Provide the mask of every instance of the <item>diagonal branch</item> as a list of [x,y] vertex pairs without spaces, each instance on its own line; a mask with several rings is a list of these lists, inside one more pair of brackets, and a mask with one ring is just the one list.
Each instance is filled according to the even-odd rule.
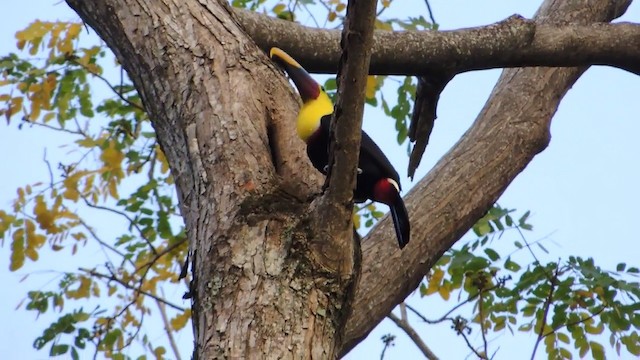
[[[373,329],[392,309],[415,289],[437,259],[461,237],[495,202],[511,182],[539,152],[545,149],[550,140],[549,131],[551,120],[562,98],[586,68],[538,68],[505,70],[485,106],[472,126],[461,139],[409,193],[405,199],[415,233],[409,248],[401,252],[384,239],[394,235],[390,219],[385,218],[362,240],[363,256],[362,274],[357,288],[352,312],[346,324],[342,354],[347,352]],[[548,21],[571,21],[578,22],[608,21],[624,12],[629,1],[616,2],[601,0],[591,0],[587,3],[546,0],[538,16]]]
[[438,358],[424,342],[420,336],[414,328],[404,319],[399,318],[394,313],[389,313],[388,317],[409,336],[414,343],[421,351],[426,358],[432,360],[437,360]]

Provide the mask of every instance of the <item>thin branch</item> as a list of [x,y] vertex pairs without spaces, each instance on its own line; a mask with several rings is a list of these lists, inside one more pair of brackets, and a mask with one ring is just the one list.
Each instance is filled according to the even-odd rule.
[[544,332],[547,322],[546,320],[550,309],[554,293],[556,289],[556,285],[559,268],[559,263],[554,273],[553,277],[550,281],[551,288],[543,306],[543,313],[537,339],[534,346],[531,357],[531,360],[534,360],[537,349],[541,341],[544,337]]
[[429,0],[425,0],[426,5],[428,12],[429,17],[431,21],[432,25],[436,25],[437,24],[435,19],[434,16]]
[[[170,345],[173,351],[176,360],[182,360],[172,332],[170,323],[167,316],[165,304],[157,300],[156,299],[156,303],[160,312],[162,321],[163,321],[165,331]],[[163,295],[164,297],[164,292]]]
[[[451,309],[441,317],[439,319],[433,320],[428,319],[419,312],[414,308],[408,304],[405,304],[406,308],[408,309],[425,322],[429,324],[437,324],[442,322],[446,320],[452,320],[454,319],[449,317],[454,311],[474,300],[480,295],[480,291],[467,299],[458,304]],[[483,291],[492,291],[502,286],[503,285],[499,283],[489,288]]]
[[72,58],[67,58],[68,61],[82,68],[88,72],[92,75],[96,77],[106,84],[120,99],[129,105],[142,111],[146,113],[146,109],[141,105],[131,101],[124,96],[121,92],[116,89],[114,85],[112,85],[110,81],[103,76],[95,72],[86,66],[80,63]]
[[135,293],[144,295],[149,297],[155,300],[163,303],[168,306],[180,311],[185,311],[185,309],[153,294],[143,290],[138,287],[135,287],[113,275],[108,275],[98,272],[94,270],[83,268],[79,268],[79,270],[87,273],[92,276],[116,282],[126,288],[135,292]]
[[[516,230],[517,230],[529,251],[532,256],[536,262],[541,267],[546,278],[553,284],[554,280],[554,278],[551,274],[547,273],[546,269],[544,268],[532,249],[530,245],[526,239],[519,226],[516,226]],[[556,268],[556,275],[557,277],[557,272],[558,268]]]
[[152,251],[156,256],[158,253],[156,249],[148,238],[144,234],[142,230],[138,225],[129,215],[124,212],[115,209],[100,205],[94,204],[87,199],[85,195],[81,195],[81,197],[84,201],[87,206],[91,208],[107,211],[121,216],[125,218],[125,219],[129,221],[130,225],[136,229],[140,237],[145,241]]
[[459,332],[459,335],[461,335],[465,341],[469,349],[471,349],[476,356],[481,359],[487,359],[487,358],[486,354],[483,354],[473,347],[468,338],[466,334],[465,335],[463,331]]
[[579,324],[587,321],[594,318],[604,311],[606,308],[606,306],[603,306],[595,312],[594,311],[591,315],[586,318],[582,319],[572,322],[560,325],[553,329],[542,335],[542,339],[554,333],[563,328]]
[[479,298],[478,305],[479,315],[480,321],[481,335],[483,342],[483,350],[485,355],[489,354],[488,349],[488,345],[485,332],[486,332],[484,313],[483,304],[483,298],[482,296],[483,290],[479,291]]
[[102,240],[96,233],[82,218],[78,217],[77,219],[81,225],[85,228],[94,239],[97,242],[103,247],[106,248],[122,257],[124,261],[128,262],[135,267],[135,263],[130,259],[123,253],[114,247]]
[[158,260],[165,255],[176,249],[187,241],[187,237],[185,237],[180,240],[162,250],[156,254],[155,254],[154,258],[153,258],[144,264],[141,265],[135,268],[134,273],[133,271],[134,274],[144,268],[150,267]]
[[56,127],[42,122],[32,121],[28,120],[27,116],[24,116],[22,120],[26,123],[27,123],[31,125],[43,127],[52,130],[60,132],[69,133],[67,134],[86,136],[80,131],[76,131],[60,127]]
[[43,156],[43,160],[45,163],[47,167],[50,179],[50,188],[53,188],[54,186],[54,177],[51,165],[47,158],[47,149],[45,146]]
[[390,319],[409,336],[414,343],[422,352],[424,356],[428,359],[433,360],[437,360],[438,358],[424,342],[414,328],[405,320],[398,317],[391,312],[388,316],[389,320]]

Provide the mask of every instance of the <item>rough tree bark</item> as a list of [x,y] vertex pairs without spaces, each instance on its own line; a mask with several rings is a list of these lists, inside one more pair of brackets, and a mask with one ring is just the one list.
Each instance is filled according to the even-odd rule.
[[[357,248],[344,239],[319,243],[322,219],[314,219],[313,195],[319,191],[322,178],[310,166],[294,128],[297,99],[285,80],[244,31],[225,1],[205,0],[67,0],[68,4],[107,42],[134,82],[152,119],[159,141],[169,161],[176,182],[193,258],[193,317],[197,358],[332,358],[346,352],[365,336],[393,307],[415,288],[434,261],[482,215],[533,157],[549,143],[549,123],[562,96],[585,68],[512,70],[504,73],[487,105],[470,131],[406,197],[414,231],[407,251],[397,251],[389,219],[383,221],[363,242],[363,268],[350,311],[350,295],[354,294]],[[629,1],[592,0],[576,2],[547,0],[540,13],[542,19],[589,22],[609,20],[622,13]],[[406,267],[398,272],[397,263]]]

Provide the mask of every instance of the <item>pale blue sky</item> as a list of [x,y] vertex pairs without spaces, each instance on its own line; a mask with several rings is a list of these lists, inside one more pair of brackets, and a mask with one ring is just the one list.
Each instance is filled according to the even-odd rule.
[[[628,73],[610,68],[599,67],[590,69],[569,92],[563,101],[553,122],[551,144],[542,154],[538,155],[510,187],[500,200],[502,206],[531,211],[535,231],[527,235],[530,241],[549,236],[544,245],[552,252],[546,259],[566,258],[570,254],[596,258],[598,264],[612,269],[619,261],[637,265],[640,252],[637,246],[637,206],[640,202],[638,159],[640,148],[637,136],[640,131],[639,113],[640,79]],[[36,352],[30,345],[51,318],[35,321],[32,313],[13,310],[28,289],[45,285],[48,275],[35,275],[25,283],[18,282],[26,273],[38,270],[60,268],[60,263],[29,264],[16,274],[8,272],[8,242],[0,251],[0,282],[6,290],[0,300],[0,353],[7,359],[47,359],[48,351]],[[425,157],[415,179],[420,179],[457,140],[470,125],[483,105],[499,74],[498,70],[461,74],[451,82],[441,97],[437,122]],[[0,165],[0,172],[5,175],[0,181],[0,208],[8,208],[17,187],[47,178],[47,172],[41,160],[44,146],[55,147],[65,142],[37,128],[17,130],[17,126],[1,123],[0,128],[0,150],[6,155]],[[538,1],[521,1],[433,0],[431,4],[442,30],[490,24],[516,13],[530,18],[539,5]],[[13,34],[35,18],[51,20],[74,20],[78,17],[62,2],[35,0],[29,3],[16,1],[3,4],[3,20],[0,24],[0,56],[15,49]],[[413,344],[387,319],[347,358],[352,359],[378,358],[382,347],[380,337],[388,332],[398,335],[395,347],[387,351],[387,359],[402,359],[420,357]],[[387,135],[393,131],[393,123],[369,108],[364,121],[364,129],[381,145],[401,174],[405,174],[407,162],[405,147],[395,145],[395,138]],[[414,321],[416,328],[436,354],[445,359],[464,359],[469,353],[461,339],[452,334],[448,324],[438,327],[426,327]],[[489,345],[494,349],[500,347],[497,359],[528,358],[534,341],[534,337],[502,335]],[[431,317],[437,317],[451,307],[434,300],[425,301],[413,296],[410,301]],[[103,260],[99,251],[91,248],[80,260],[76,257],[63,265],[67,270],[77,269],[79,260],[89,265]],[[427,14],[423,0],[405,0],[411,7],[412,14]],[[189,358],[191,350],[191,337],[187,333],[179,339],[184,358]],[[629,21],[640,22],[640,5],[633,4],[623,19]],[[64,156],[64,151],[52,149],[49,156]],[[514,240],[513,235],[504,237],[507,246]],[[167,294],[180,302],[181,293]],[[412,184],[404,178],[404,188],[408,189]],[[539,351],[539,358],[544,358],[544,351]]]

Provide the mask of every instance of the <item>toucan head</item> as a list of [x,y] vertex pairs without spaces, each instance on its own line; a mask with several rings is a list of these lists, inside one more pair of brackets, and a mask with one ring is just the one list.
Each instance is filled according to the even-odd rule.
[[297,88],[304,103],[317,99],[320,95],[322,88],[299,63],[285,52],[277,47],[273,47],[270,51],[270,55],[271,59],[282,67],[293,81]]
[[303,102],[302,106],[298,114],[297,127],[297,131],[300,138],[307,142],[320,127],[322,118],[326,115],[333,113],[333,104],[330,98],[323,88],[320,86],[300,64],[282,50],[275,47],[270,50],[270,56],[272,60],[280,65],[288,74],[296,86]]

